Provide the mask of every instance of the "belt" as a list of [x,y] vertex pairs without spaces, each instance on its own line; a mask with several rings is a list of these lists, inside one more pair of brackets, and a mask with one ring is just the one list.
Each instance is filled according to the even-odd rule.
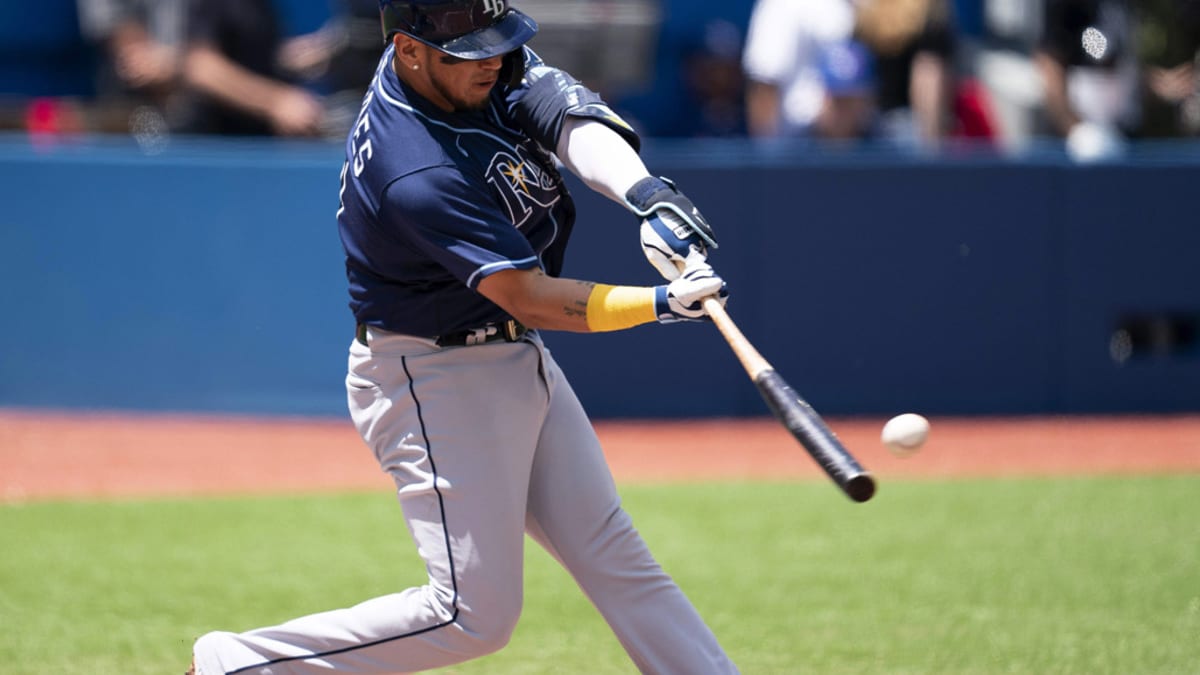
[[[509,320],[499,324],[490,324],[481,328],[471,329],[440,336],[433,338],[437,345],[442,347],[478,345],[497,341],[516,342],[525,336],[530,330],[517,320]],[[366,324],[356,324],[356,340],[364,346],[368,345]]]

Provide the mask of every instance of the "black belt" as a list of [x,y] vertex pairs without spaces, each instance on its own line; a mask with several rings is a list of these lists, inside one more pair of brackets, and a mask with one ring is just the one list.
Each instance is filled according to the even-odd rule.
[[[515,342],[521,339],[528,333],[529,329],[516,320],[509,320],[499,324],[492,324],[484,327],[447,334],[434,338],[437,345],[443,347],[477,345],[498,341]],[[363,324],[356,324],[356,340],[364,346],[368,346],[367,333],[367,326]]]

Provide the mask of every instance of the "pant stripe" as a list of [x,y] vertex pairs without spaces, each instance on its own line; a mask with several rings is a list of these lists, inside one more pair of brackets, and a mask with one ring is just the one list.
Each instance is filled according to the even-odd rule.
[[254,669],[263,668],[282,663],[328,657],[357,650],[364,649],[427,633],[454,623],[457,619],[460,609],[458,604],[459,596],[450,533],[446,523],[445,500],[438,486],[438,473],[421,408],[420,401],[415,390],[415,384],[408,367],[408,356],[402,356],[401,362],[409,384],[409,391],[415,406],[433,477],[433,488],[438,500],[453,592],[452,606],[453,610],[452,615],[448,621],[400,635],[360,644],[303,656],[286,657],[229,671],[225,675],[235,675]]

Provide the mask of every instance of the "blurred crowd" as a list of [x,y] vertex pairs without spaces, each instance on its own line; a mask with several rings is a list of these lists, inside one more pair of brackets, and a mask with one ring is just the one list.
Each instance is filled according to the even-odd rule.
[[[803,139],[830,145],[874,143],[927,152],[966,142],[1013,149],[1040,139],[1054,139],[1079,159],[1110,156],[1135,139],[1200,137],[1200,0],[743,0],[741,16],[713,17],[675,41],[664,29],[647,59],[671,58],[674,65],[638,82],[600,70],[579,75],[650,136]],[[80,34],[97,56],[92,93],[83,100],[30,99],[18,122],[32,131],[100,131],[154,138],[171,133],[339,138],[349,127],[382,48],[376,0],[332,0],[329,20],[314,32],[290,36],[274,0],[76,0]],[[552,18],[531,46],[568,51],[579,40],[554,40]],[[558,0],[557,7],[627,3],[638,0]],[[513,0],[536,18],[555,3]],[[660,21],[670,21],[671,11],[656,11]]]
[[26,112],[24,123],[32,131],[131,133],[141,139],[162,138],[171,133],[239,136],[342,137],[355,116],[382,49],[377,0],[334,0],[329,20],[314,32],[289,36],[278,4],[272,0],[75,0],[81,38],[94,55],[94,85],[89,95],[66,100],[34,99]]
[[964,140],[1006,148],[1019,147],[1038,139],[1057,139],[1074,158],[1085,160],[1111,156],[1136,139],[1197,137],[1200,133],[1200,0],[875,0],[756,0],[741,53],[747,133],[756,137],[794,136],[845,142],[867,139],[904,148],[932,150]]

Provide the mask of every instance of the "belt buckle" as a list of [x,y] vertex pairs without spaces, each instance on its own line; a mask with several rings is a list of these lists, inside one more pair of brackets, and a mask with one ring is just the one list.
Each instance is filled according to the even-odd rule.
[[486,326],[481,328],[471,329],[465,337],[464,344],[468,346],[485,344],[491,335],[495,333],[495,326]]
[[516,342],[521,336],[518,332],[518,324],[514,319],[509,319],[503,325],[505,341],[510,342]]

